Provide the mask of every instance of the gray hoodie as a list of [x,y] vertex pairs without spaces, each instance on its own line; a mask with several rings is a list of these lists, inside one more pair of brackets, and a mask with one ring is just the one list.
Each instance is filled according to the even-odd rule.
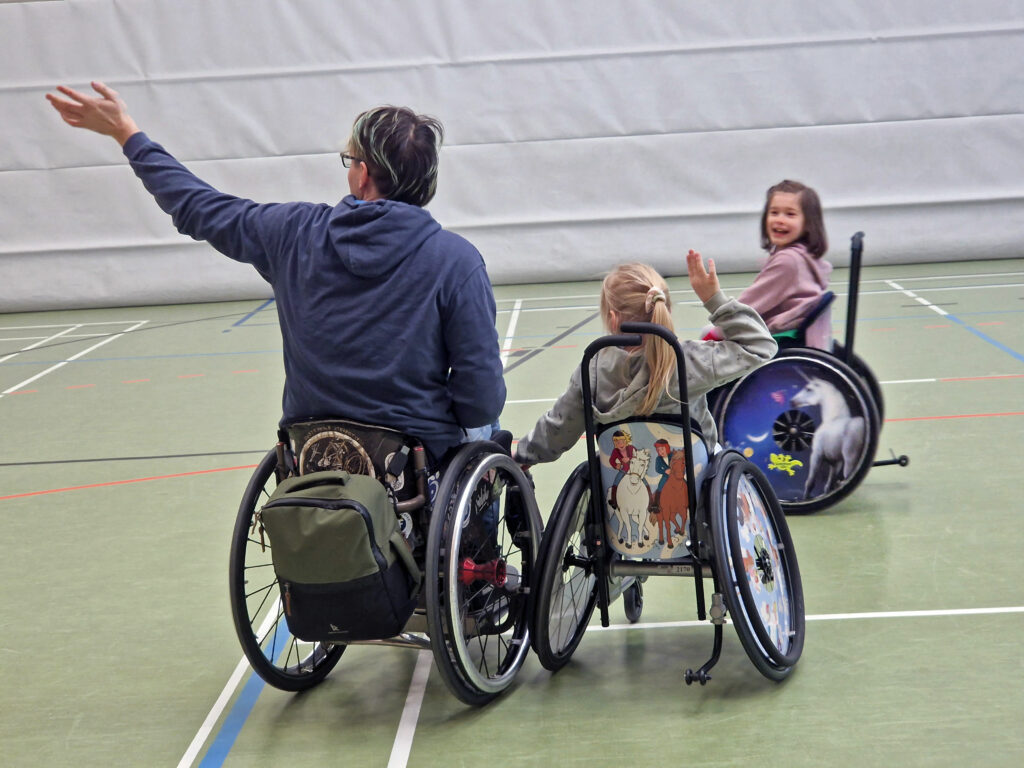
[[[708,409],[705,393],[741,376],[770,360],[777,350],[777,345],[760,316],[752,308],[726,297],[720,290],[703,305],[710,314],[710,322],[721,330],[724,341],[680,341],[685,357],[690,416],[700,424],[705,441],[711,447],[717,442],[717,429]],[[610,423],[634,416],[645,398],[649,383],[649,372],[641,350],[628,351],[616,346],[600,350],[591,363],[591,379],[595,420],[599,423]],[[581,386],[581,372],[578,366],[573,372],[567,389],[552,407],[518,443],[515,459],[524,464],[551,462],[575,445],[585,430]],[[679,413],[678,381],[673,371],[670,385],[654,411],[661,413]]]

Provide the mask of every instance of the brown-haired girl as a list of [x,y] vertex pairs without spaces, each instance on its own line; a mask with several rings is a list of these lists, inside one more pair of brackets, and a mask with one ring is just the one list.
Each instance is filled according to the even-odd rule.
[[[739,300],[758,311],[776,338],[795,335],[794,331],[828,288],[832,265],[823,258],[828,246],[820,200],[815,190],[799,182],[785,180],[769,188],[761,219],[761,246],[770,253],[768,261],[751,286],[740,294]],[[807,330],[803,344],[826,350],[831,348],[831,314],[826,310]]]
[[[681,342],[685,358],[690,415],[700,424],[705,441],[713,450],[718,433],[706,403],[705,393],[760,366],[774,355],[777,346],[758,312],[722,294],[713,261],[709,260],[707,270],[699,253],[691,250],[687,257],[690,284],[710,315],[710,320],[722,330],[724,340],[716,342],[685,340]],[[643,346],[631,349],[612,347],[602,349],[591,362],[591,378],[596,422],[609,423],[638,415],[678,412],[680,398],[674,354],[666,342],[652,335],[645,335]],[[631,263],[616,267],[603,281],[600,308],[607,331],[617,333],[623,322],[653,322],[674,332],[668,287],[661,275],[647,264]],[[518,443],[515,459],[525,465],[552,461],[575,444],[584,432],[584,422],[580,368],[575,368],[568,387],[552,407]]]

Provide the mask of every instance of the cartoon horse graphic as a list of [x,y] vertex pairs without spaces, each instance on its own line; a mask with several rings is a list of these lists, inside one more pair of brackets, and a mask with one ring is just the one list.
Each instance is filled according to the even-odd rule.
[[684,451],[676,451],[672,454],[668,473],[659,496],[658,508],[652,515],[652,521],[658,525],[658,543],[667,543],[668,547],[674,547],[673,530],[684,535],[688,514],[688,489],[686,481],[685,456]]
[[808,383],[789,401],[792,408],[820,406],[821,422],[814,432],[808,476],[804,490],[805,498],[811,498],[814,489],[820,485],[822,494],[827,494],[851,474],[865,445],[865,421],[863,417],[853,417],[844,397],[835,386],[817,377],[804,377]]
[[615,502],[612,508],[619,532],[618,543],[625,543],[626,548],[632,548],[634,543],[639,547],[643,540],[651,538],[647,528],[648,514],[653,502],[653,494],[646,479],[647,470],[650,464],[650,451],[646,449],[637,450],[630,462],[629,471],[613,489],[613,498]]

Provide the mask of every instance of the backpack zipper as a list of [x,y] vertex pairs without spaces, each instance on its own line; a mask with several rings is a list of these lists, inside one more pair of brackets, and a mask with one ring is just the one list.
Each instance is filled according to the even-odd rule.
[[365,506],[358,502],[350,499],[327,499],[307,497],[303,498],[282,498],[270,501],[261,508],[260,513],[267,508],[284,507],[292,506],[322,508],[329,509],[335,511],[342,509],[351,509],[358,514],[363,520],[368,532],[370,548],[378,567],[382,570],[386,570],[388,566],[387,560],[377,544],[372,518]]

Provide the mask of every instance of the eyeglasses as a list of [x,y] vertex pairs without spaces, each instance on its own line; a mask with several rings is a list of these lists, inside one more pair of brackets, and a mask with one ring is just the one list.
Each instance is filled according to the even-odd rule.
[[347,168],[351,167],[353,162],[365,162],[360,158],[356,157],[343,151],[340,155],[342,161],[343,167]]

